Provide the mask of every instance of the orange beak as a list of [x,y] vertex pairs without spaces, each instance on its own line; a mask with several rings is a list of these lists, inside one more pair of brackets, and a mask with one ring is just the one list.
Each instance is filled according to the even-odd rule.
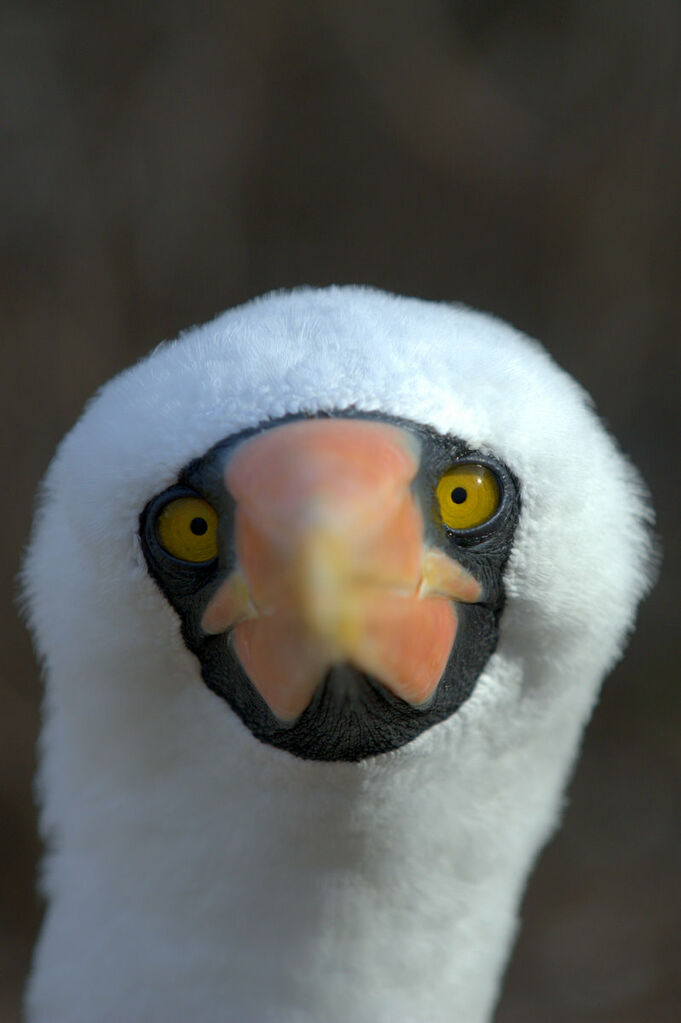
[[311,702],[318,687],[333,664],[348,662],[383,684],[393,694],[415,706],[428,702],[441,678],[455,640],[457,625],[455,601],[474,602],[481,598],[481,586],[464,568],[438,549],[424,547],[422,513],[410,487],[419,465],[417,440],[405,430],[386,423],[356,419],[319,419],[299,421],[273,428],[242,442],[225,465],[224,480],[236,503],[235,534],[237,565],[215,594],[204,612],[202,628],[211,635],[231,629],[233,647],[244,669],[278,720],[294,722]]

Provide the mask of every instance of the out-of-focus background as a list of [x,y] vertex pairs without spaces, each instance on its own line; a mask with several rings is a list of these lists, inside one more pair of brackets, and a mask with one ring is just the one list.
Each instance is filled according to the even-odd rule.
[[495,1023],[676,1023],[681,1017],[681,713],[678,632],[680,474],[678,463],[681,301],[681,7],[676,0],[517,0],[403,0],[251,1],[211,3],[3,2],[0,9],[1,181],[0,197],[4,499],[0,538],[6,579],[2,619],[0,758],[1,832],[0,1021],[15,1022],[41,908],[32,888],[39,849],[31,789],[40,687],[28,639],[13,606],[13,582],[31,519],[33,492],[55,446],[94,389],[161,339],[265,290],[304,283],[363,282],[421,297],[456,300],[493,312],[544,341],[553,355],[593,393],[601,413],[652,487],[666,554],[661,582],[645,605],[626,659],[610,678],[589,730],[559,835],[542,856],[523,906],[523,927],[506,980]]

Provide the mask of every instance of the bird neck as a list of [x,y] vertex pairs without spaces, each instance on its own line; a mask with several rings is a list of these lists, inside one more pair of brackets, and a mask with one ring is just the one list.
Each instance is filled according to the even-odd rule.
[[[356,764],[303,761],[257,742],[221,701],[197,686],[186,690],[160,715],[139,711],[125,732],[111,719],[84,745],[82,728],[72,734],[68,761],[63,754],[74,722],[54,715],[47,726],[45,772],[53,787],[46,795],[45,819],[56,821],[56,846],[47,873],[51,905],[39,948],[29,1004],[36,1007],[31,1019],[78,1022],[76,985],[64,986],[64,1013],[54,1013],[62,983],[51,975],[51,963],[62,963],[64,942],[103,1003],[102,1020],[129,1018],[130,1005],[143,1003],[145,1020],[166,1019],[169,1005],[182,1018],[293,1023],[430,1019],[434,1023],[458,1017],[472,1023],[488,1020],[513,932],[517,902],[531,861],[552,820],[555,798],[570,754],[555,758],[545,772],[527,771],[538,755],[529,730],[515,750],[495,748],[460,714],[397,752]],[[41,998],[53,1008],[40,1016]],[[60,800],[59,789],[79,796]],[[515,725],[507,722],[511,744]]]

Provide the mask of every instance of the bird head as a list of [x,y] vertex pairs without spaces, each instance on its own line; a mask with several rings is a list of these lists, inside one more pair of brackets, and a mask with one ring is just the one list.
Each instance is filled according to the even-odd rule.
[[[136,704],[163,700],[163,688],[198,686],[217,721],[236,718],[255,739],[306,760],[359,761],[404,747],[436,727],[454,728],[465,706],[484,729],[512,701],[513,713],[532,695],[561,702],[569,691],[583,719],[604,671],[616,657],[648,578],[647,503],[640,482],[598,421],[581,389],[535,344],[496,320],[458,307],[401,298],[359,287],[272,294],[225,315],[156,351],[105,387],[64,442],[47,478],[46,497],[25,574],[33,624],[47,658],[71,661],[73,678],[109,660],[130,681],[107,687],[105,701],[114,716],[129,697]],[[79,715],[90,698],[82,691],[67,698]]]

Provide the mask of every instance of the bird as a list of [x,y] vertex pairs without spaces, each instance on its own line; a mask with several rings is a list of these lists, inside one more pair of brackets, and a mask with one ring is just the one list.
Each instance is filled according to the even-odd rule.
[[655,571],[652,501],[641,478],[605,428],[585,391],[539,344],[498,319],[457,304],[396,296],[362,285],[273,291],[179,335],[103,386],[62,441],[44,479],[23,572],[24,602],[45,680],[37,788],[45,853],[40,880],[47,907],[25,995],[29,1023],[173,1023],[190,1019],[203,1023],[482,1023],[491,1019],[515,936],[524,887],[539,851],[558,825],[566,785],[603,679],[621,655]]

